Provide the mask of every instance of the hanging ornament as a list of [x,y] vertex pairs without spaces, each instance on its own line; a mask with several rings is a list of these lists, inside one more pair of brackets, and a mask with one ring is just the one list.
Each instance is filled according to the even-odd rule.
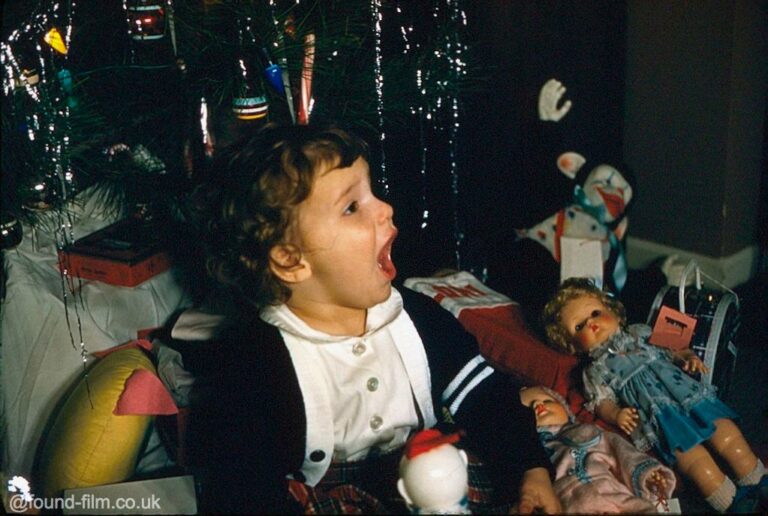
[[47,210],[53,206],[55,199],[55,193],[48,183],[43,180],[38,181],[28,189],[24,205],[25,208],[37,211]]
[[237,91],[233,98],[232,105],[232,111],[239,120],[254,120],[266,117],[268,113],[268,105],[261,81],[255,68],[255,37],[250,26],[251,19],[247,17],[239,21],[238,28],[238,37],[239,47],[236,57],[236,77]]
[[166,29],[166,13],[163,1],[159,0],[134,0],[127,7],[127,13],[129,29],[132,38],[139,41],[156,40],[164,37]]
[[237,97],[233,99],[232,109],[237,118],[241,120],[254,120],[266,117],[268,113],[268,103],[266,97],[262,95],[258,96],[252,97]]
[[9,214],[3,213],[0,217],[0,249],[4,250],[13,248],[21,242],[23,234],[22,227],[18,220]]
[[18,76],[14,80],[14,86],[16,89],[20,89],[37,85],[40,78],[36,68],[29,69],[22,69]]
[[279,65],[275,64],[272,60],[269,53],[266,48],[262,48],[261,51],[263,57],[267,65],[264,70],[264,74],[267,80],[272,87],[278,94],[283,95],[285,94],[285,86],[283,80],[283,72]]
[[71,72],[67,68],[62,68],[57,74],[61,85],[63,90],[66,95],[66,101],[67,105],[71,110],[77,107],[78,103],[77,99],[73,96],[73,84]]
[[297,35],[296,28],[295,18],[292,13],[288,13],[285,18],[283,26],[284,26],[284,32],[290,39],[295,40]]
[[[200,125],[202,136],[203,149],[205,157],[209,160],[213,157],[215,150],[215,137],[210,128],[210,119],[207,101],[206,101],[205,97],[201,97],[200,102]],[[266,106],[265,108],[265,114],[266,112]]]
[[140,173],[150,175],[162,175],[166,173],[166,168],[165,163],[142,144],[136,145],[133,149],[124,143],[116,143],[103,150],[108,162],[113,163],[117,166],[129,166],[135,169]]
[[315,44],[315,36],[312,32],[305,36],[304,51],[304,58],[300,85],[301,89],[300,94],[300,103],[298,109],[298,123],[304,125],[309,124],[309,119],[313,105],[312,88],[312,79],[314,66]]
[[52,27],[44,36],[44,41],[51,47],[58,52],[63,55],[67,55],[68,49],[66,44],[58,29],[56,27]]
[[154,175],[161,175],[166,173],[166,168],[164,163],[160,158],[153,154],[144,145],[138,144],[132,151],[132,160],[135,166],[143,173]]

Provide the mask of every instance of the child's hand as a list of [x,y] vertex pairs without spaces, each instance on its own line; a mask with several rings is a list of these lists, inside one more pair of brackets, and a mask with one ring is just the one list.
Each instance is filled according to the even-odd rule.
[[549,472],[544,468],[538,467],[526,471],[523,478],[520,489],[520,500],[516,511],[521,514],[531,514],[535,511],[550,514],[556,514],[562,512],[561,504],[553,489],[549,476]]
[[616,425],[620,427],[625,433],[630,434],[636,428],[638,419],[639,418],[636,407],[631,407],[619,409],[616,419]]
[[689,349],[685,349],[678,352],[676,356],[683,371],[689,374],[706,373],[708,369],[696,353]]

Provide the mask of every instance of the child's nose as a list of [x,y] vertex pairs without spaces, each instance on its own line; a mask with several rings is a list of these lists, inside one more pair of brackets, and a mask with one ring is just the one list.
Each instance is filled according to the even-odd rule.
[[393,207],[388,203],[379,199],[378,200],[379,204],[378,219],[379,222],[383,222],[390,221],[393,217]]

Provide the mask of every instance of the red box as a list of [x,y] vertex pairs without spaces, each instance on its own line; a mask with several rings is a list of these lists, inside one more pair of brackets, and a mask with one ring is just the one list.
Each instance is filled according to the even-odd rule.
[[59,252],[59,267],[67,269],[69,274],[85,279],[96,280],[115,285],[133,287],[166,270],[171,266],[170,257],[162,248],[157,236],[157,230],[147,222],[137,218],[129,218],[117,222],[77,240]]

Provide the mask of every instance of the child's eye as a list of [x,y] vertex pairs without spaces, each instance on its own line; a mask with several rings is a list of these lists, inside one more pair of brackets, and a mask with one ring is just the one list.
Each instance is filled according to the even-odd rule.
[[592,319],[593,318],[597,317],[601,315],[601,310],[593,310],[591,314]]
[[359,207],[358,201],[354,201],[348,205],[344,211],[344,215],[349,215],[354,213],[358,211]]
[[575,327],[575,331],[578,332],[579,332],[585,327],[585,323],[578,323]]

